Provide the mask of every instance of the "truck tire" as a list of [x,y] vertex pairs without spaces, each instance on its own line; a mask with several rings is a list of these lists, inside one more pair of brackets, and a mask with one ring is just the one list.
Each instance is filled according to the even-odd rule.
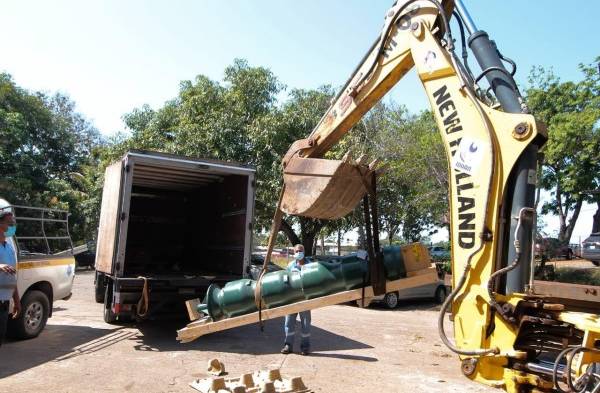
[[113,288],[112,283],[109,279],[106,284],[104,300],[104,310],[103,317],[105,322],[109,324],[116,324],[117,318],[115,314],[113,313],[112,308]]
[[397,293],[395,292],[391,292],[386,294],[383,300],[384,300],[385,306],[389,309],[393,309],[397,307],[399,302],[399,297]]
[[105,278],[104,280],[104,276],[102,273],[96,272],[96,276],[94,284],[95,290],[95,301],[98,303],[104,303],[106,288],[104,284]]
[[570,249],[569,248],[566,254],[566,260],[572,260],[573,258],[573,251]]
[[434,301],[435,300],[437,304],[443,304],[446,299],[447,292],[445,286],[440,285],[436,290],[434,297]]
[[30,339],[38,336],[45,327],[49,315],[50,307],[50,302],[47,296],[44,292],[36,290],[27,291],[21,300],[21,312],[16,319],[9,319],[9,327],[10,335],[16,338],[23,339]]

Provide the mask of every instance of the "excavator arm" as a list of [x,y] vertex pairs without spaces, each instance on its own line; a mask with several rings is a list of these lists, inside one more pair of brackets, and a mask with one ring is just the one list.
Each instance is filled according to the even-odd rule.
[[[600,320],[597,314],[566,311],[563,304],[550,302],[534,293],[531,269],[533,240],[536,216],[534,205],[536,186],[537,151],[546,140],[544,128],[529,114],[511,74],[504,65],[504,58],[485,32],[477,29],[461,1],[410,0],[397,2],[386,14],[383,31],[308,138],[294,142],[283,159],[284,184],[278,212],[328,219],[340,217],[351,211],[369,190],[370,178],[377,169],[377,164],[354,161],[347,155],[341,161],[320,158],[347,133],[411,68],[415,67],[430,102],[446,151],[449,173],[450,239],[452,250],[453,291],[442,307],[438,324],[442,341],[461,357],[461,370],[469,378],[510,391],[582,391],[595,380],[592,364],[600,361]],[[483,71],[478,77],[472,75],[466,63],[460,61],[454,52],[454,42],[448,21],[453,14],[462,28],[469,33],[468,44]],[[444,327],[445,312],[450,309],[454,320],[454,341],[448,338]],[[485,77],[490,85],[488,90],[479,89],[478,82]]]

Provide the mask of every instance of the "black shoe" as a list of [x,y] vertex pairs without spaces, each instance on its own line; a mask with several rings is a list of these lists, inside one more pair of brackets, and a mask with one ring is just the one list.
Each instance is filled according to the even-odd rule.
[[286,344],[285,344],[281,351],[282,354],[288,354],[292,352],[292,349],[290,345]]
[[307,350],[303,350],[299,353],[303,356],[307,356],[309,355],[309,351]]

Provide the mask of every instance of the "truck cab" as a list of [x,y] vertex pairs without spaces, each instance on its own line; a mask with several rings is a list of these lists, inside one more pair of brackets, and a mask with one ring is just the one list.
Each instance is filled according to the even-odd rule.
[[17,222],[17,235],[6,239],[16,252],[17,288],[21,302],[21,312],[16,319],[9,319],[8,326],[8,335],[17,338],[25,339],[37,337],[44,328],[48,318],[52,316],[53,303],[57,300],[66,300],[70,299],[75,273],[75,260],[72,254],[72,244],[68,229],[68,212],[63,210],[13,205],[9,205]]

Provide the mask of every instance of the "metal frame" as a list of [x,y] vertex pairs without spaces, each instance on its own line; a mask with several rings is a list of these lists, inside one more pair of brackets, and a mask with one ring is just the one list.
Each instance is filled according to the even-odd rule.
[[251,259],[252,247],[252,225],[254,217],[255,199],[255,173],[253,172],[248,175],[247,197],[246,208],[246,220],[245,225],[246,235],[244,245],[245,243],[245,250],[244,255],[243,268],[242,272],[245,277],[247,276],[247,269],[250,264]]
[[[73,250],[73,244],[70,235],[68,218],[70,214],[67,210],[35,207],[20,205],[9,205],[13,209],[13,213],[16,221],[22,221],[41,222],[41,228],[42,236],[15,236],[15,243],[20,256],[20,250],[19,241],[26,240],[42,240],[45,242],[47,253],[46,255],[55,255],[64,253],[64,250],[58,253],[52,253],[50,246],[49,240],[68,240],[72,254]],[[50,222],[63,223],[66,230],[66,236],[46,236],[45,222]],[[42,214],[39,218],[37,217],[25,216],[21,217],[16,213],[19,209],[27,211],[38,211]],[[45,217],[49,213],[60,215],[58,216],[64,215],[64,219]]]
[[252,168],[242,167],[232,164],[208,161],[181,158],[161,154],[130,152],[123,157],[120,203],[120,215],[117,227],[117,249],[114,257],[113,274],[118,277],[122,277],[124,273],[124,266],[128,226],[128,219],[132,190],[134,183],[136,165],[156,166],[158,161],[162,167],[199,169],[208,177],[221,177],[216,175],[239,175],[246,176],[248,180],[247,189],[246,215],[245,230],[243,270],[242,274],[246,274],[246,268],[250,263],[252,247],[252,224],[254,216],[255,176],[256,170]]

